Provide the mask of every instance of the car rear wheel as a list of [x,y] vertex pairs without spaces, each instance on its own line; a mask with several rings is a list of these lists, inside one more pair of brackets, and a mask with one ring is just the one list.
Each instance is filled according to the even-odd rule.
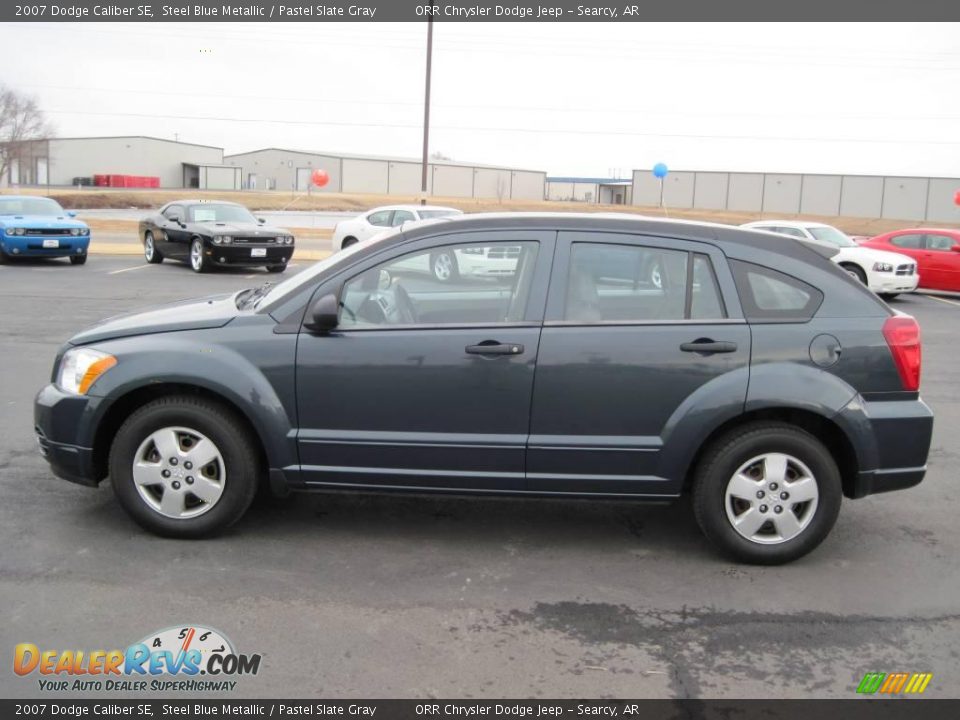
[[147,262],[153,264],[158,264],[164,261],[163,255],[156,247],[154,237],[151,232],[148,231],[144,237],[144,255]]
[[273,265],[267,266],[268,272],[273,273],[283,273],[286,269],[286,264],[280,264],[278,265]]
[[459,269],[455,253],[451,249],[430,254],[430,267],[434,278],[442,282],[454,280],[459,277]]
[[880,293],[880,296],[883,300],[888,302],[898,297],[899,293]]
[[850,276],[859,281],[863,285],[867,285],[867,278],[865,272],[859,266],[848,263],[841,266]]
[[81,255],[74,255],[69,257],[71,265],[82,265],[86,264],[87,260],[87,254]]
[[203,537],[219,532],[235,522],[246,512],[255,495],[259,464],[249,432],[233,413],[213,402],[188,396],[174,396],[155,400],[133,413],[117,432],[110,451],[109,464],[111,483],[121,504],[136,522],[146,529],[163,536],[185,538]]
[[194,272],[203,273],[207,271],[208,267],[208,262],[203,250],[203,241],[199,238],[195,238],[191,241],[190,256],[190,265]]
[[341,249],[345,249],[349,247],[358,243],[358,239],[354,237],[347,237],[342,241]]
[[741,562],[768,565],[782,564],[799,558],[816,548],[832,529],[839,512],[842,495],[840,473],[830,453],[818,439],[800,428],[785,423],[765,422],[751,424],[725,435],[709,447],[694,472],[693,502],[696,519],[704,534],[725,554]]

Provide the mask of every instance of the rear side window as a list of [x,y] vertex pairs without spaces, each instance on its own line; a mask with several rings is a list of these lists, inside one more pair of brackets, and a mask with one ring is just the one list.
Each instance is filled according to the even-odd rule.
[[725,311],[710,261],[706,256],[683,251],[641,246],[592,243],[574,243],[572,247],[565,305],[564,320],[586,324],[654,321],[707,320],[725,318]]
[[811,319],[823,301],[823,293],[810,285],[794,277],[769,268],[731,259],[730,266],[734,275],[744,312],[749,321],[801,321]]
[[922,235],[918,234],[905,234],[890,238],[890,243],[898,247],[913,249],[917,249],[921,247],[922,243]]
[[948,251],[956,244],[956,241],[951,237],[943,235],[927,235],[926,247],[931,250]]

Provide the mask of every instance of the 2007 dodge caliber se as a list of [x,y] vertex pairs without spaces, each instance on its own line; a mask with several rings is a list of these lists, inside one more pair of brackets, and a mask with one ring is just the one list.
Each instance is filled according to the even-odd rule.
[[[691,493],[699,527],[722,551],[742,561],[772,564],[799,558],[822,542],[837,518],[842,499],[914,486],[924,477],[934,417],[918,395],[921,359],[919,328],[913,318],[896,313],[827,259],[833,250],[778,235],[720,226],[606,215],[477,215],[403,228],[370,244],[357,245],[281,283],[108,320],[75,336],[56,358],[52,381],[36,397],[35,422],[41,448],[57,476],[91,486],[109,476],[120,503],[140,525],[160,535],[197,538],[221,530],[244,515],[261,480],[276,492],[335,488],[663,500]],[[437,281],[429,271],[429,257],[440,249],[494,259],[500,272]]]

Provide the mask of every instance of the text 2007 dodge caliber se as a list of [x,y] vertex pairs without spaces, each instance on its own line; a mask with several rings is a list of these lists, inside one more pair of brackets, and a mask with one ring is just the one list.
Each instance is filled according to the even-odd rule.
[[[275,492],[326,489],[598,497],[661,501],[690,492],[698,525],[720,550],[742,561],[772,564],[794,560],[815,548],[829,532],[845,498],[911,487],[924,477],[934,417],[919,397],[921,346],[916,320],[895,312],[827,259],[836,248],[725,226],[590,215],[474,215],[410,227],[335,255],[282,283],[111,319],[75,336],[56,358],[52,381],[36,398],[35,423],[41,449],[57,476],[92,487],[109,475],[120,503],[141,526],[161,535],[198,538],[221,530],[242,517],[262,481]],[[430,257],[439,251],[453,259],[451,276],[440,282],[430,271]],[[460,258],[496,262],[497,273],[457,273]]]

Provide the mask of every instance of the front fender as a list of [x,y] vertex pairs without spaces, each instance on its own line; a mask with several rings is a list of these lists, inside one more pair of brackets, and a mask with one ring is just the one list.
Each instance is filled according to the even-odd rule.
[[96,347],[117,357],[119,362],[92,385],[90,395],[104,399],[98,405],[100,416],[89,425],[96,428],[109,408],[128,394],[151,386],[171,384],[196,387],[221,397],[243,413],[261,440],[270,468],[276,469],[299,465],[296,443],[296,410],[294,384],[294,369],[296,336],[275,334],[262,323],[257,326],[230,323],[226,328],[138,336],[100,343]]

